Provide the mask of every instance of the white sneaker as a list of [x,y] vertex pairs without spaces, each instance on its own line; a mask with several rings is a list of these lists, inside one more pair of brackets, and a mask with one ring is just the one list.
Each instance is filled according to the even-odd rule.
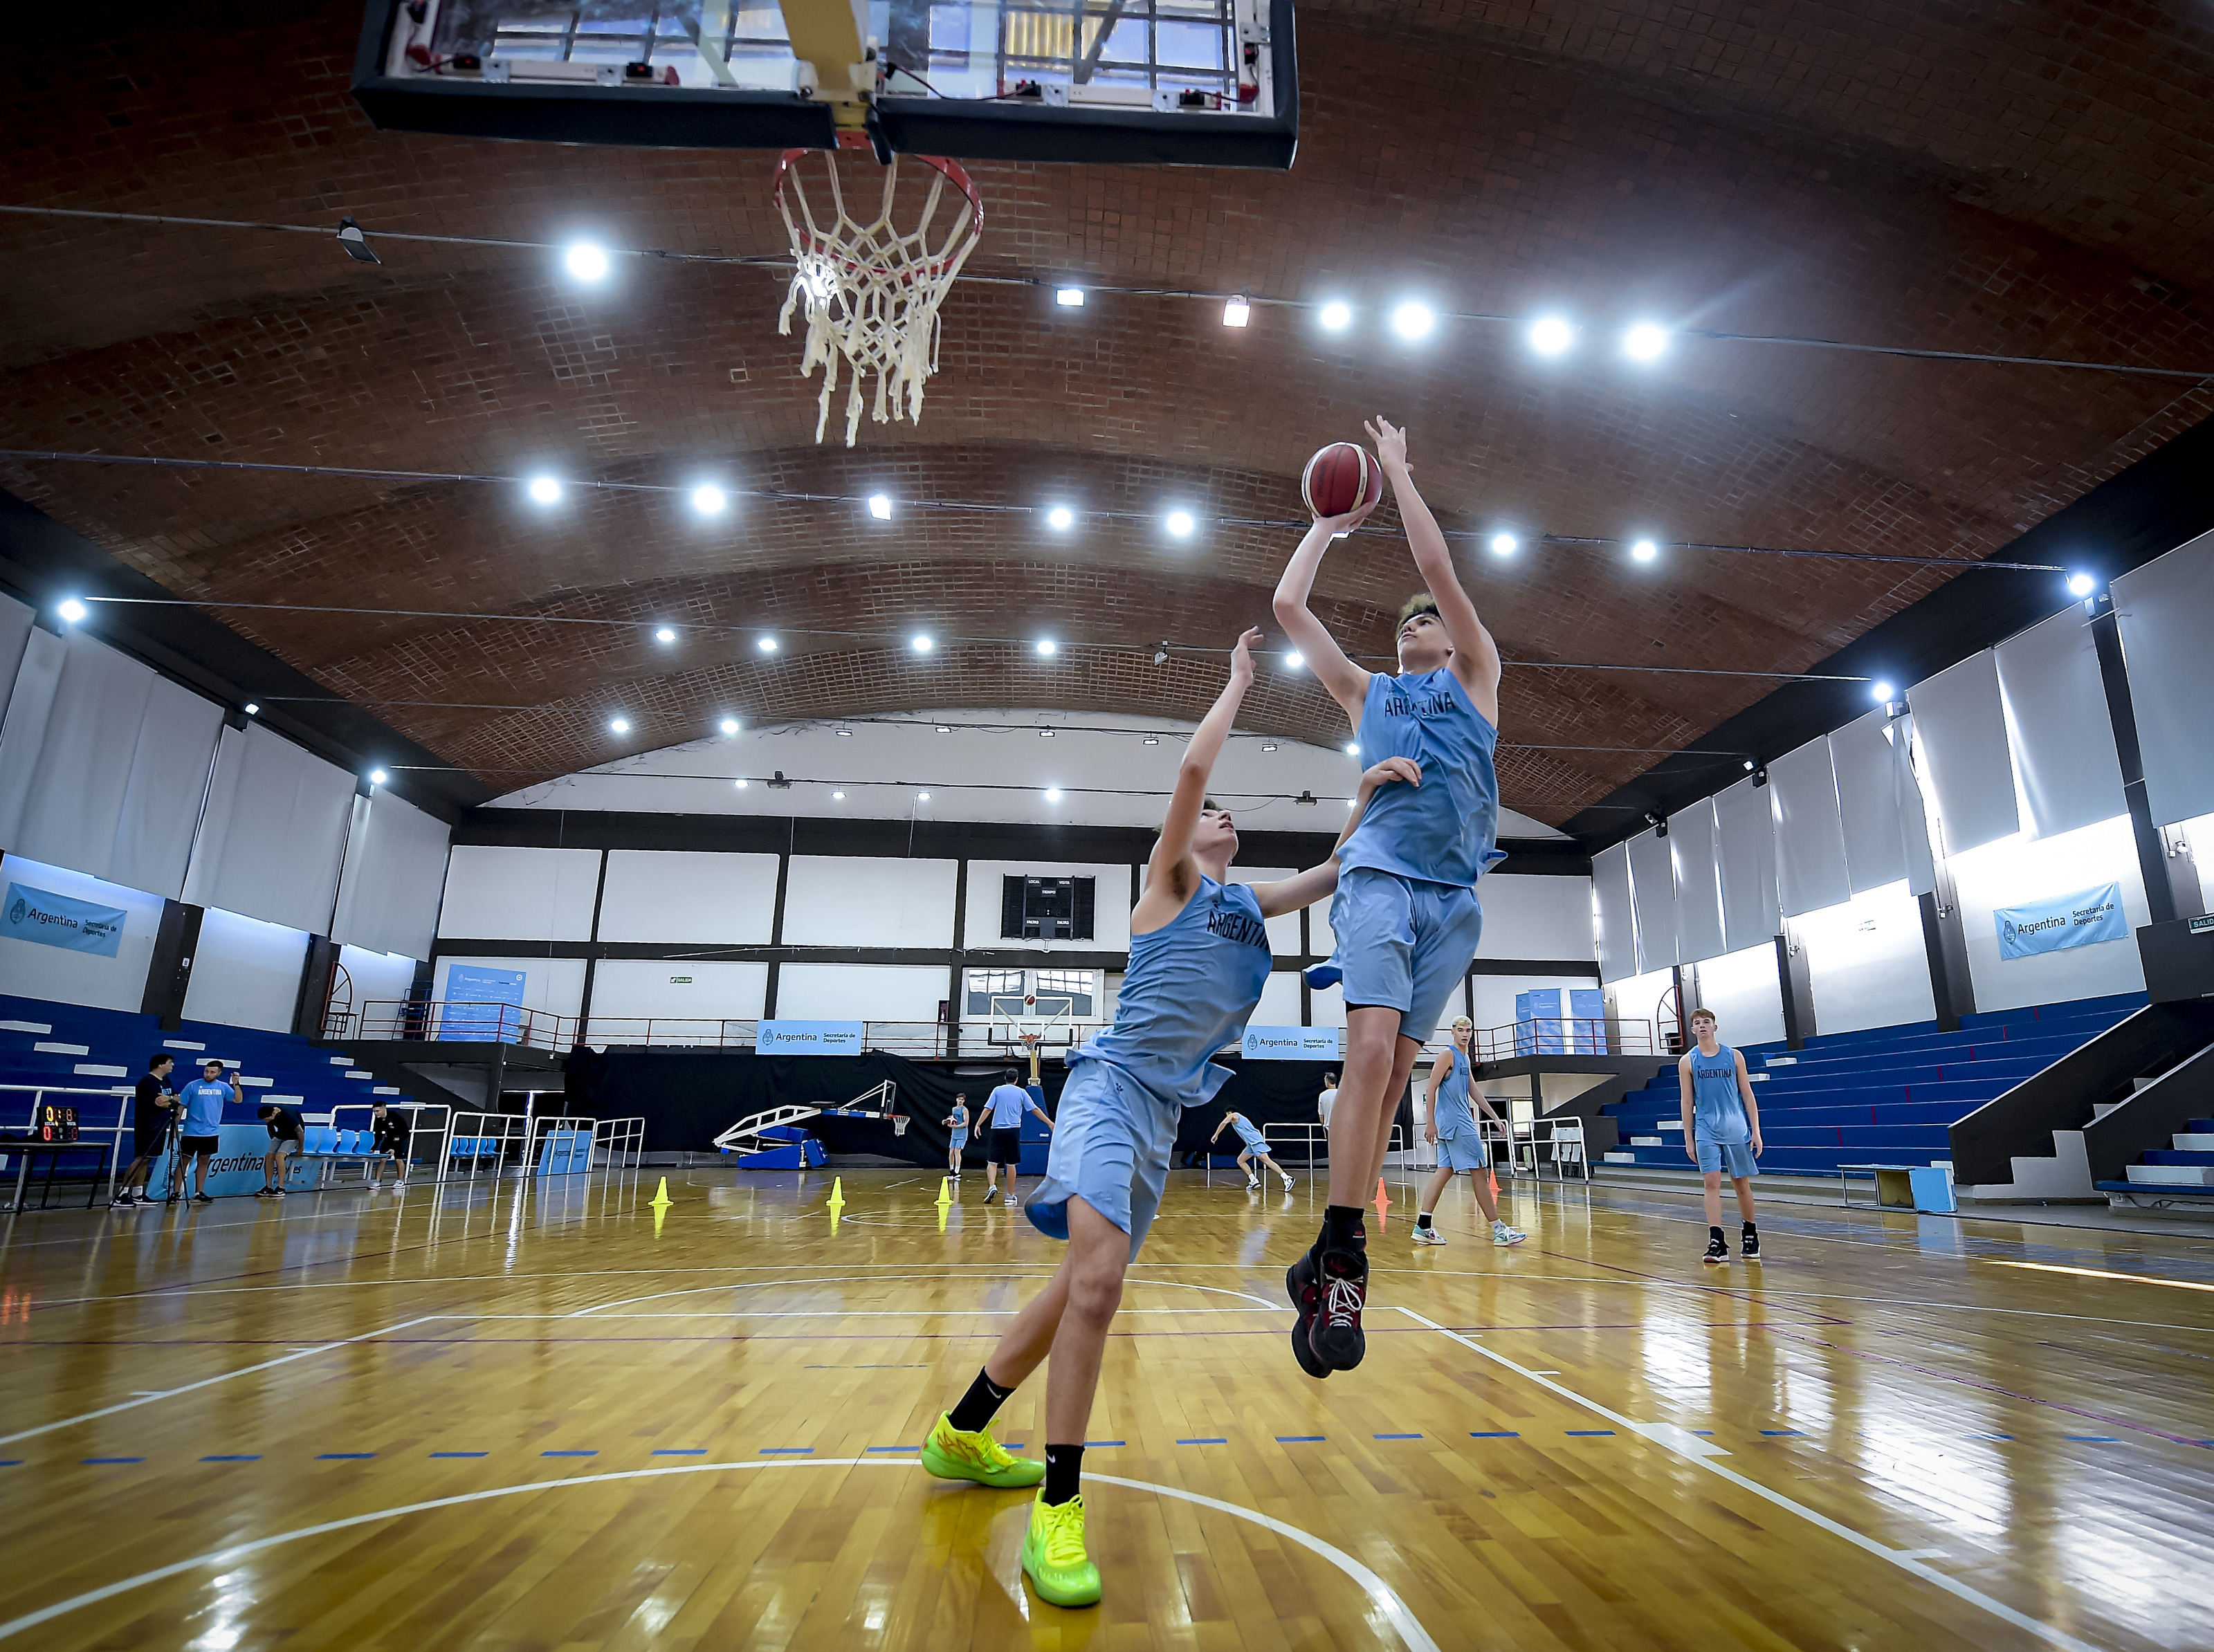
[[1427,1227],[1417,1226],[1413,1231],[1412,1239],[1416,1245],[1441,1245],[1446,1243],[1444,1236],[1434,1226]]
[[1284,1189],[1287,1192],[1293,1190],[1294,1184],[1294,1178],[1288,1174],[1284,1174],[1281,1178]]
[[1512,1227],[1500,1221],[1493,1225],[1492,1235],[1495,1245],[1510,1246],[1523,1243],[1529,1236],[1524,1232]]
[[1258,1191],[1263,1184],[1257,1176],[1249,1176],[1247,1185],[1249,1191]]

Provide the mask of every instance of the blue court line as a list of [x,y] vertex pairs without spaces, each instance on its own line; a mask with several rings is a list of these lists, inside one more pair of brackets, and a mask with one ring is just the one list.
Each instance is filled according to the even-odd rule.
[[706,1448],[655,1448],[651,1454],[657,1455],[698,1455],[706,1454]]
[[1227,1443],[1226,1439],[1220,1437],[1204,1437],[1201,1438],[1178,1439],[1174,1442],[1179,1445],[1199,1445]]
[[1275,1436],[1276,1442],[1282,1443],[1320,1442],[1324,1441],[1325,1436],[1317,1435],[1304,1435],[1300,1436]]
[[21,1465],[28,1459],[0,1459],[0,1466],[12,1466]]
[[373,1453],[326,1453],[318,1454],[316,1460],[358,1460],[372,1459],[376,1454]]
[[205,1463],[221,1462],[247,1462],[260,1460],[260,1455],[227,1454],[204,1456],[199,1460]]
[[1082,1442],[1085,1448],[1119,1447],[1126,1446],[1126,1441],[1119,1439],[1109,1440],[1086,1441]]
[[1580,1429],[1564,1431],[1566,1435],[1573,1437],[1582,1436],[1604,1436],[1613,1435],[1616,1431],[1612,1429]]
[[1803,1437],[1803,1431],[1794,1429],[1763,1429],[1758,1432],[1764,1437]]
[[550,1458],[590,1457],[598,1455],[596,1449],[560,1449],[541,1451],[541,1457]]
[[756,1453],[760,1455],[793,1454],[811,1454],[813,1447],[763,1447]]
[[1483,1439],[1487,1438],[1520,1438],[1519,1433],[1513,1431],[1471,1431],[1469,1437]]
[[871,1446],[865,1448],[868,1453],[919,1453],[921,1447],[914,1446],[894,1445],[892,1446]]
[[480,1459],[488,1456],[489,1453],[480,1451],[435,1451],[427,1454],[433,1459]]
[[2119,1438],[2111,1436],[2063,1436],[2067,1441],[2076,1442],[2091,1443],[2119,1443]]
[[1372,1437],[1378,1440],[1398,1440],[1420,1439],[1423,1437],[1420,1433],[1377,1433]]
[[2011,1441],[2015,1437],[2009,1434],[1995,1433],[1971,1433],[1967,1438],[1991,1441]]
[[143,1463],[145,1459],[141,1457],[95,1457],[80,1459],[83,1465],[114,1465]]
[[1690,1431],[1696,1435],[1702,1437],[1712,1437],[1716,1431],[1709,1429],[1701,1429]]

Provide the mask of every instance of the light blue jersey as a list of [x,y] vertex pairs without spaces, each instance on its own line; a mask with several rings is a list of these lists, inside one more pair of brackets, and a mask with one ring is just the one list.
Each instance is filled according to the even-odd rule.
[[1024,1109],[1031,1099],[1027,1091],[1011,1084],[1003,1083],[995,1086],[988,1097],[986,1106],[992,1128],[998,1129],[1018,1129],[1021,1125]]
[[1241,1114],[1232,1122],[1232,1128],[1245,1149],[1252,1153],[1266,1153],[1267,1146],[1263,1134]]
[[1420,786],[1398,782],[1379,788],[1339,858],[1342,871],[1367,867],[1414,880],[1470,888],[1495,858],[1498,792],[1494,757],[1497,732],[1448,667],[1426,673],[1372,674],[1357,735],[1361,762],[1367,766],[1396,755],[1414,759],[1422,770]]
[[1749,1143],[1752,1133],[1739,1088],[1736,1072],[1737,1054],[1731,1046],[1720,1045],[1713,1056],[1703,1055],[1695,1045],[1688,1054],[1692,1083],[1695,1137],[1723,1145]]
[[202,1079],[186,1083],[178,1094],[186,1114],[182,1134],[194,1136],[212,1136],[219,1132],[225,1107],[235,1098],[229,1084]]
[[1200,887],[1174,919],[1152,933],[1134,937],[1113,1025],[1067,1057],[1072,1070],[1088,1060],[1111,1063],[1162,1099],[1189,1109],[1210,1100],[1232,1074],[1207,1059],[1214,1051],[1238,1039],[1269,977],[1273,960],[1265,923],[1251,885],[1221,884],[1202,876]]
[[1450,1071],[1435,1094],[1433,1118],[1440,1138],[1452,1138],[1461,1135],[1476,1135],[1477,1127],[1470,1097],[1471,1073],[1466,1060],[1456,1048],[1449,1047],[1444,1058],[1451,1063]]

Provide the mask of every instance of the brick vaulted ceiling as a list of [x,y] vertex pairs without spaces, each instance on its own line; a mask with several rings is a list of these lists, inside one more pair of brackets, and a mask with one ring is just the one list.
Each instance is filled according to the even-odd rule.
[[[1064,313],[1033,288],[965,285],[945,305],[943,358],[920,426],[865,425],[857,450],[812,444],[816,392],[775,324],[782,280],[768,270],[625,262],[605,291],[581,291],[539,253],[388,242],[375,268],[312,236],[0,217],[5,446],[257,461],[762,486],[817,493],[1285,517],[1306,454],[1377,411],[1408,423],[1426,493],[1451,526],[1980,559],[2214,410],[2193,382],[1686,340],[1657,370],[1626,368],[1601,341],[1628,319],[1969,351],[2191,367],[2214,362],[2214,315],[2194,288],[2214,266],[2214,38],[2201,4],[1335,2],[1300,7],[1304,134],[1290,174],[980,164],[990,225],[970,270],[1356,302],[1368,319],[1327,343],[1298,313],[1264,308],[1236,333],[1206,303],[1109,295]],[[177,594],[204,601],[621,617],[693,626],[673,650],[622,629],[215,608],[233,627],[498,791],[699,733],[727,710],[757,719],[969,704],[1196,716],[1220,683],[1220,663],[1190,654],[1153,666],[1155,641],[1216,646],[1258,621],[1291,535],[1225,528],[1178,546],[1141,523],[1052,535],[1034,517],[907,509],[886,525],[847,505],[753,503],[710,527],[667,496],[590,493],[535,514],[505,488],[28,463],[0,465],[0,482]],[[346,87],[360,11],[347,3],[42,9],[35,48],[10,54],[6,199],[18,204],[544,240],[588,229],[614,243],[744,254],[782,250],[764,154],[570,148],[377,132]],[[1677,550],[1642,569],[1612,548],[1537,548],[1506,563],[1469,548],[1465,572],[1508,658],[1501,768],[1508,805],[1557,823],[1771,690],[1762,679],[1563,670],[1544,661],[1801,670],[1937,587],[1942,570]],[[1332,552],[1318,593],[1355,652],[1381,654],[1412,570],[1396,540],[1364,536]],[[1376,308],[1410,292],[1455,309],[1521,315],[1557,304],[1593,327],[1577,358],[1540,364],[1509,328],[1454,323],[1421,352],[1385,341]],[[1340,738],[1338,714],[1308,678],[1268,674],[1245,725],[1309,739]],[[973,639],[919,662],[897,640],[912,626]],[[1078,647],[1048,663],[1013,641],[1045,626]],[[789,634],[774,663],[751,648],[754,626]],[[626,746],[605,728],[615,705],[635,724]]]

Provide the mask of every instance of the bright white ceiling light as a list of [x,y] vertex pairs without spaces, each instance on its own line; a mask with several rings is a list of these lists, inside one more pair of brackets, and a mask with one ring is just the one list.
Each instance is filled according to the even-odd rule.
[[1304,668],[1306,663],[1302,653],[1296,650],[1285,653],[1283,663],[1287,670],[1296,671]]
[[1623,346],[1624,353],[1631,359],[1642,363],[1649,363],[1659,359],[1668,349],[1669,335],[1666,329],[1652,323],[1640,323],[1629,328],[1624,336]]
[[727,497],[723,488],[712,485],[702,485],[694,488],[690,496],[691,505],[700,514],[713,516],[723,511],[727,503]]
[[744,790],[748,788],[748,780],[743,777],[739,777],[735,780],[734,785],[736,789]]
[[1887,681],[1878,681],[1871,686],[1871,697],[1878,702],[1889,702],[1894,696],[1894,686]]
[[834,791],[833,797],[834,800],[844,800],[846,794],[842,790]]
[[1259,748],[1263,754],[1275,752],[1279,748],[1277,743],[1273,742],[1265,742]]
[[1357,756],[1360,753],[1360,748],[1357,743],[1348,743],[1343,749],[1347,754]]
[[1352,318],[1352,308],[1342,302],[1333,301],[1324,304],[1320,309],[1318,319],[1322,327],[1332,331],[1342,330],[1349,325]]
[[916,795],[917,803],[927,803],[930,799],[931,794],[927,791],[920,791]]
[[1048,512],[1047,519],[1049,526],[1058,530],[1065,530],[1072,527],[1074,520],[1074,513],[1070,508],[1064,506],[1055,506]]
[[1056,731],[1049,727],[1041,727],[1038,731],[1040,738],[1055,738]]
[[528,486],[529,496],[533,502],[541,505],[550,505],[559,502],[562,495],[562,486],[558,480],[551,476],[541,475],[532,479]]
[[887,495],[879,493],[870,496],[867,503],[871,516],[878,520],[890,520],[892,516],[892,503]]
[[1189,536],[1196,529],[1196,519],[1190,512],[1179,510],[1170,512],[1165,518],[1165,528],[1171,535],[1179,537]]
[[737,719],[731,718],[726,718],[722,719],[719,726],[721,733],[726,737],[735,736],[740,731],[741,725]]
[[1059,787],[1048,787],[1043,793],[1044,801],[1055,804],[1062,799],[1062,792]]
[[664,645],[673,644],[676,639],[677,634],[674,629],[666,626],[657,628],[654,634],[657,641]]
[[1418,302],[1410,300],[1398,304],[1391,314],[1391,327],[1401,339],[1414,340],[1427,337],[1434,328],[1436,315],[1430,308]]
[[1249,325],[1251,315],[1251,303],[1244,296],[1233,296],[1226,302],[1222,318],[1225,327],[1242,328]]
[[1147,734],[1141,741],[1141,744],[1147,746],[1158,746],[1160,743],[1159,737]]
[[569,246],[565,256],[565,266],[571,276],[584,282],[596,282],[605,278],[609,270],[609,260],[604,249],[591,242],[578,242]]
[[912,651],[918,654],[927,654],[932,652],[934,647],[934,639],[927,633],[918,633],[910,639],[909,646]]
[[1569,350],[1574,342],[1575,330],[1566,320],[1557,316],[1548,315],[1538,319],[1531,327],[1528,336],[1532,347],[1543,355],[1558,355]]
[[2078,572],[2070,576],[2066,584],[2066,588],[2071,595],[2079,597],[2088,597],[2095,590],[2097,583],[2094,576],[2087,572]]
[[245,714],[251,716],[257,715],[260,708],[258,703],[250,701],[246,703],[243,708]]
[[852,737],[852,731],[850,728],[843,725],[838,725],[834,730],[834,734],[838,737]]
[[1630,553],[1633,558],[1642,562],[1649,562],[1657,557],[1659,548],[1656,543],[1649,539],[1641,539],[1632,543]]
[[765,636],[757,639],[756,646],[761,652],[774,654],[778,651],[780,646],[775,637]]
[[609,726],[613,733],[622,735],[630,731],[631,724],[626,718],[617,717],[611,719]]
[[935,731],[940,734],[946,734],[951,731],[950,725],[938,725],[935,728]]
[[1506,556],[1514,554],[1519,548],[1519,541],[1514,535],[1502,532],[1492,536],[1489,542],[1489,548],[1496,555]]
[[1055,298],[1056,305],[1066,308],[1082,308],[1086,301],[1085,291],[1079,287],[1064,286],[1055,290]]
[[369,779],[373,786],[385,783],[388,778],[387,771],[380,768],[371,771]]
[[1035,645],[1036,652],[1041,656],[1050,657],[1057,653],[1057,645],[1053,639],[1039,639]]
[[73,597],[64,599],[58,606],[57,612],[60,619],[67,623],[73,624],[82,622],[87,616],[89,611],[85,603]]

